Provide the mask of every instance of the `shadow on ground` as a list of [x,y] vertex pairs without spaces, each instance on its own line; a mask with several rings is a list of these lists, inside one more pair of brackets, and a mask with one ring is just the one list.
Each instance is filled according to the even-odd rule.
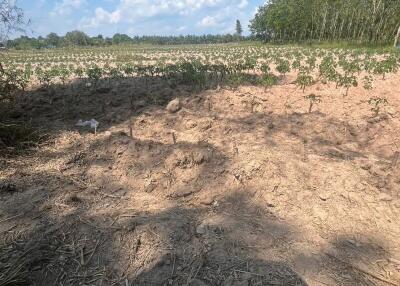
[[[0,162],[2,167],[12,166],[17,171],[5,174],[2,180],[15,185],[15,190],[1,190],[0,229],[0,286],[12,285],[250,285],[378,285],[389,279],[375,274],[371,261],[388,261],[390,254],[383,241],[375,241],[366,234],[361,239],[339,234],[337,239],[315,248],[312,255],[291,246],[300,240],[304,226],[285,220],[275,213],[273,204],[257,201],[254,190],[225,170],[232,164],[232,157],[218,147],[206,141],[195,143],[182,140],[165,142],[164,138],[145,140],[129,135],[129,129],[108,134],[102,131],[115,127],[133,124],[140,115],[158,113],[174,97],[181,97],[186,105],[196,103],[199,107],[195,112],[202,116],[211,108],[198,92],[187,86],[179,86],[163,79],[127,79],[114,82],[110,88],[107,80],[87,90],[80,82],[67,87],[28,92],[18,99],[17,108],[8,112],[8,118],[45,128],[53,139],[46,144],[57,144],[57,136],[64,132],[74,131],[76,120],[94,118],[101,122],[100,132],[97,136],[83,130],[61,148],[38,150],[23,156],[12,157]],[[214,118],[230,127],[225,135],[228,140],[248,134],[255,130],[262,130],[264,147],[272,148],[280,144],[278,134],[288,136],[304,145],[308,153],[334,160],[355,160],[364,156],[352,146],[368,148],[369,139],[351,125],[317,112],[309,114],[294,113],[289,115],[253,114],[239,119]],[[322,273],[329,280],[306,280],[310,273],[314,276]],[[172,118],[167,124],[173,130],[178,120]],[[216,185],[225,187],[223,194],[216,192]],[[55,161],[51,169],[46,163]],[[375,152],[383,159],[392,159]]]

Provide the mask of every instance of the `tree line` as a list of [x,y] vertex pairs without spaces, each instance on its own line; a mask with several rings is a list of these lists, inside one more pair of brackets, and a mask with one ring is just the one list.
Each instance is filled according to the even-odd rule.
[[400,30],[400,1],[396,0],[269,0],[267,3],[260,7],[253,20],[251,20],[249,28],[253,35],[265,41],[284,42],[297,41],[335,41],[346,40],[355,41],[363,43],[393,43],[393,41]]
[[50,48],[77,46],[103,46],[123,44],[147,44],[168,45],[191,44],[211,44],[235,42],[245,40],[246,38],[237,33],[238,34],[214,35],[202,35],[168,36],[137,36],[131,37],[125,34],[118,33],[110,37],[104,37],[101,35],[91,37],[81,31],[75,31],[68,32],[65,36],[60,36],[55,33],[51,33],[45,37],[32,37],[24,36],[11,40],[7,40],[7,48],[26,49],[37,48],[35,49]]

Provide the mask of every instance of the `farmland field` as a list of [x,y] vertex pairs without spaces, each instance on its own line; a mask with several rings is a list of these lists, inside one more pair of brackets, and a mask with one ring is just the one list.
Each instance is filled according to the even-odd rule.
[[[400,52],[364,49],[324,49],[274,45],[240,44],[185,46],[116,46],[104,48],[57,49],[38,51],[9,51],[4,54],[4,68],[22,91],[2,100],[0,133],[13,126],[7,122],[30,122],[24,129],[0,141],[0,285],[80,285],[400,285]],[[79,123],[94,119],[96,129]]]

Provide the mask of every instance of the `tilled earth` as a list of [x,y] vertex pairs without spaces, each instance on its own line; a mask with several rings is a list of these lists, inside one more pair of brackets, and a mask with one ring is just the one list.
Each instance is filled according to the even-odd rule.
[[[137,79],[120,81],[111,88],[104,82],[101,88],[84,88],[76,84],[50,93],[45,90],[32,90],[18,98],[10,116],[19,120],[28,121],[48,134],[39,148],[18,154],[6,154],[0,160],[0,285],[250,285],[400,285],[400,146],[400,99],[397,92],[400,75],[389,75],[385,81],[377,79],[374,90],[350,89],[348,97],[333,86],[316,84],[303,93],[292,83],[291,74],[272,89],[247,86],[198,91],[186,86],[172,86],[166,80],[153,80],[147,88]],[[372,96],[385,97],[389,102],[375,117],[367,100]],[[95,118],[100,124],[96,134],[91,129],[74,126],[79,119],[88,120]],[[303,96],[312,92],[321,96],[321,102],[315,104],[309,114],[309,102]],[[166,105],[175,98],[180,98],[177,106]]]

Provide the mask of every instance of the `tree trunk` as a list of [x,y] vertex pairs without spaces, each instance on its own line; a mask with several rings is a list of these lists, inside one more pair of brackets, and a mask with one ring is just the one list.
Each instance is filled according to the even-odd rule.
[[400,34],[400,25],[399,28],[397,32],[397,34],[395,38],[394,47],[396,48],[399,42]]
[[324,34],[324,32],[326,24],[326,20],[328,12],[328,3],[326,3],[325,8],[325,10],[323,20],[322,26],[321,28],[319,37],[319,41],[321,41],[322,37]]

